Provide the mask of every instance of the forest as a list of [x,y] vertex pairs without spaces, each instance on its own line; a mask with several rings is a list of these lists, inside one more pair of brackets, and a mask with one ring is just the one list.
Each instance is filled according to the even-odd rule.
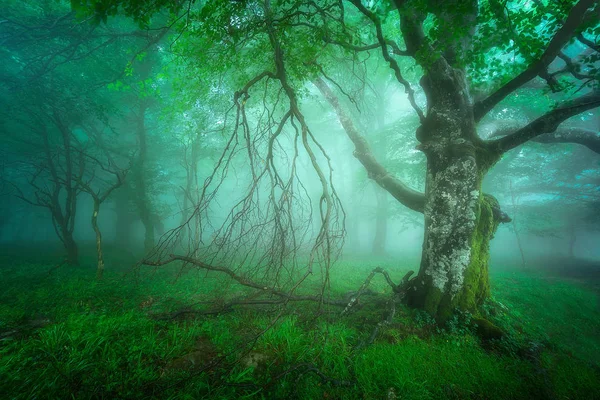
[[0,399],[600,399],[600,2],[591,0],[0,0]]

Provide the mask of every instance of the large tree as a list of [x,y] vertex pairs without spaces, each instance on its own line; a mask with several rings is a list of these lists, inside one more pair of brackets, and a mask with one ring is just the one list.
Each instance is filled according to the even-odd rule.
[[[483,177],[505,153],[544,134],[555,132],[567,119],[600,106],[597,38],[599,5],[596,0],[564,1],[534,1],[460,0],[449,2],[429,0],[361,1],[258,1],[152,2],[103,0],[94,2],[74,1],[76,8],[92,10],[100,22],[121,10],[146,26],[152,25],[152,17],[166,4],[177,16],[172,25],[179,32],[174,37],[176,49],[196,75],[190,80],[233,97],[234,112],[230,153],[240,142],[247,152],[252,183],[245,198],[233,208],[229,222],[219,232],[245,239],[231,241],[240,252],[259,244],[269,247],[269,257],[257,258],[277,287],[281,275],[271,270],[290,251],[297,250],[291,199],[297,175],[293,171],[286,181],[278,166],[280,134],[289,130],[296,141],[295,154],[302,149],[320,186],[318,205],[319,227],[314,237],[310,260],[319,258],[327,271],[332,247],[338,232],[339,200],[333,185],[330,160],[303,112],[302,101],[313,83],[328,101],[355,148],[354,154],[374,181],[404,206],[424,214],[425,232],[419,275],[411,281],[408,297],[409,304],[423,309],[444,322],[455,308],[473,311],[489,296],[488,268],[490,243],[499,223],[509,220],[493,196],[481,192]],[[383,58],[389,64],[389,71],[403,88],[420,124],[415,134],[427,162],[424,193],[416,191],[390,173],[375,156],[339,97],[351,98],[343,82],[330,78],[342,58],[361,63],[360,54],[365,53]],[[506,101],[533,81],[543,81],[554,91],[563,93],[560,102],[526,124],[503,131],[501,137],[485,141],[478,133],[478,125],[494,108],[507,106]],[[568,56],[569,45],[576,40],[589,48],[588,54],[578,58]],[[171,255],[166,261],[178,259],[214,269],[203,259]],[[271,190],[267,202],[260,202],[255,195],[264,182]],[[419,71],[418,85],[406,78],[408,68]],[[270,235],[252,242],[247,235],[259,232]],[[262,109],[265,117],[248,118],[250,111]],[[227,83],[215,83],[216,77],[227,76]],[[565,67],[556,67],[556,58],[562,59]],[[256,211],[260,205],[268,209],[263,213]]]

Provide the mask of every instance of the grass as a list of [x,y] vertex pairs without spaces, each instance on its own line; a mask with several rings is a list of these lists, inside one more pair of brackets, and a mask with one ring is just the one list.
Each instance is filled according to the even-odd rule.
[[[175,269],[146,270],[125,276],[109,270],[104,281],[95,282],[93,268],[64,266],[48,274],[53,265],[5,260],[0,271],[0,391],[6,399],[56,398],[131,399],[140,398],[175,399],[230,398],[367,399],[390,398],[415,399],[600,399],[599,350],[600,315],[597,294],[576,283],[551,279],[539,274],[521,271],[503,271],[491,275],[494,298],[486,307],[488,317],[510,334],[507,339],[484,347],[468,326],[469,315],[459,315],[446,329],[438,329],[426,315],[400,306],[393,323],[381,331],[373,345],[358,347],[369,336],[385,310],[381,308],[389,289],[381,276],[374,277],[371,289],[377,294],[364,299],[360,309],[341,319],[338,308],[325,307],[320,317],[315,317],[316,305],[293,303],[282,312],[276,307],[237,308],[232,312],[216,315],[183,314],[179,319],[158,318],[192,303],[199,309],[213,296],[236,296],[240,289],[218,276],[193,271],[179,277]],[[332,297],[336,297],[359,287],[372,268],[382,262],[366,261],[343,261],[332,273]],[[390,264],[386,267],[397,282],[407,271]]]

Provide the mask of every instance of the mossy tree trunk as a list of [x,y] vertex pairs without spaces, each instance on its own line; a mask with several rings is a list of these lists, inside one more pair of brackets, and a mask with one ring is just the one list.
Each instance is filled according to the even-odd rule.
[[473,106],[464,72],[439,60],[422,79],[421,84],[427,96],[428,102],[427,114],[416,136],[421,143],[419,147],[427,156],[427,167],[424,214],[425,232],[420,270],[409,295],[409,303],[425,310],[439,321],[446,321],[455,308],[474,311],[489,294],[488,268],[489,242],[497,227],[488,197],[484,197],[481,192],[482,177],[495,159],[480,147],[480,140],[476,133]]
[[[501,101],[535,77],[543,73],[573,36],[594,0],[580,0],[571,10],[563,26],[558,30],[543,54],[524,71],[482,100],[474,103],[470,95],[465,69],[467,55],[473,50],[472,40],[477,23],[478,1],[431,2],[393,1],[399,12],[400,28],[406,49],[401,55],[412,57],[424,72],[420,83],[426,96],[427,110],[423,111],[417,101],[413,90],[395,59],[383,33],[379,17],[358,0],[349,0],[374,25],[382,54],[400,84],[404,85],[410,103],[419,117],[421,124],[417,131],[418,147],[427,157],[425,193],[416,192],[392,175],[376,158],[367,142],[341,107],[337,98],[322,79],[313,79],[314,83],[335,110],[342,125],[355,147],[354,155],[363,165],[371,178],[403,205],[415,211],[424,213],[425,233],[419,275],[411,281],[407,296],[409,304],[426,310],[440,322],[446,322],[455,308],[474,312],[490,293],[488,277],[489,243],[500,222],[511,222],[510,218],[500,210],[498,203],[492,196],[481,194],[481,183],[486,173],[503,154],[545,133],[553,132],[567,119],[600,105],[600,92],[592,92],[558,106],[523,127],[507,132],[499,139],[483,141],[477,134],[475,125]],[[426,33],[423,26],[431,13],[439,23],[434,41]],[[350,50],[355,46],[341,44]]]

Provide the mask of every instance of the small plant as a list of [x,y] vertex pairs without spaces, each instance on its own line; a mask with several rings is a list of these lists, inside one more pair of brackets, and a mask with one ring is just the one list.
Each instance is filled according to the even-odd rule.
[[436,325],[436,324],[435,320],[431,317],[431,315],[426,312],[421,310],[417,310],[415,314],[414,320],[416,325],[419,329],[423,329],[432,327]]

